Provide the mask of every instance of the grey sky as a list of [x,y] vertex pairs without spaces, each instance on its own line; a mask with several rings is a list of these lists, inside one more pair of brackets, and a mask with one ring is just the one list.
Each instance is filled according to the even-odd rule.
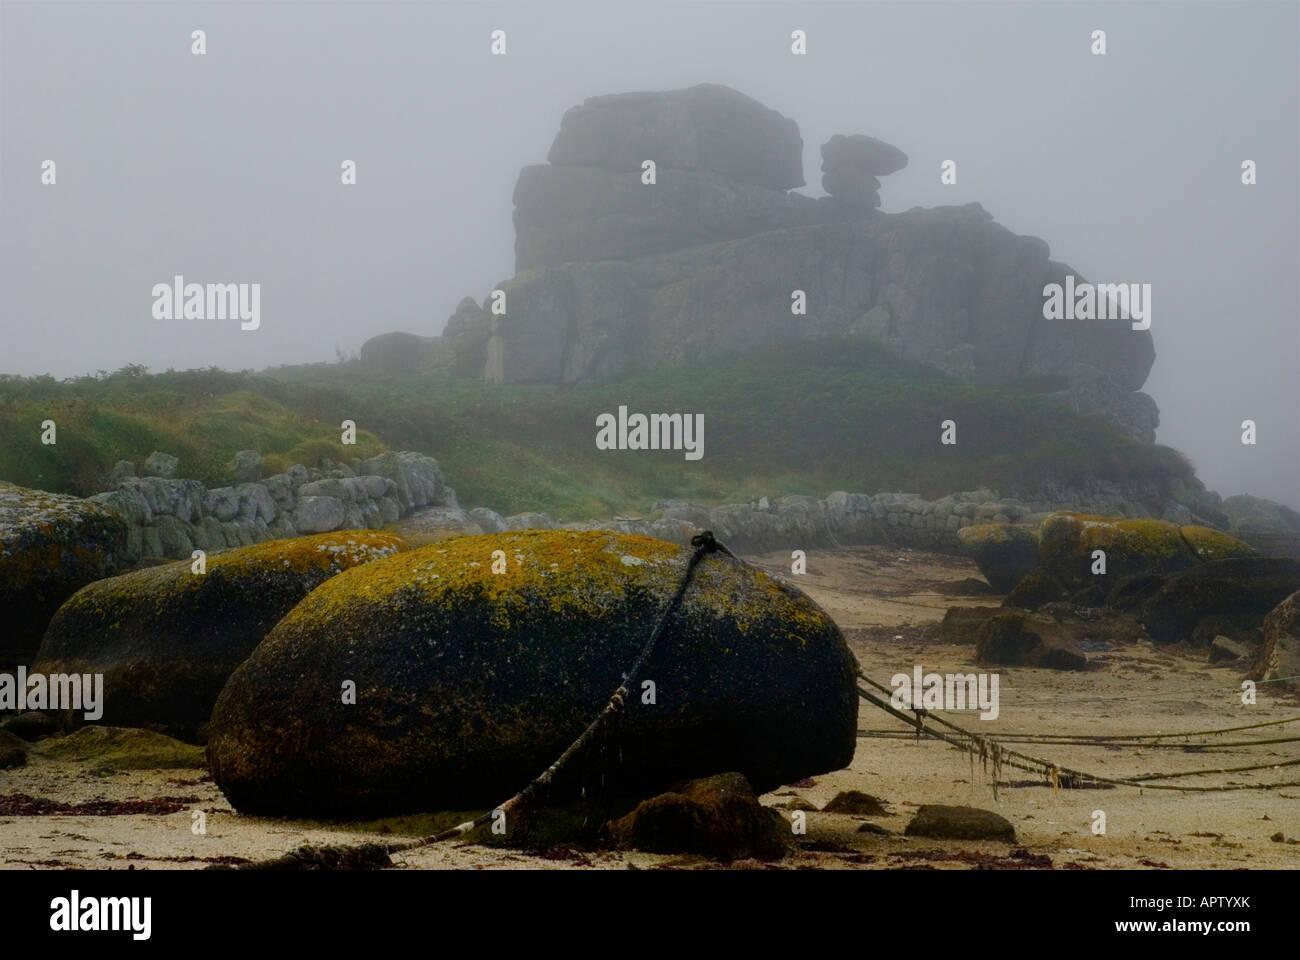
[[[1158,439],[1189,454],[1207,485],[1226,495],[1245,491],[1300,506],[1300,360],[1297,3],[1237,3],[576,4],[291,3],[0,3],[0,323],[5,331],[2,372],[66,376],[138,362],[157,369],[215,365],[239,368],[331,359],[385,330],[437,333],[462,296],[479,299],[513,271],[512,189],[520,166],[543,161],[564,110],[591,95],[715,82],[729,84],[797,120],[805,143],[805,193],[821,194],[818,146],[835,133],[868,133],[907,151],[911,166],[882,181],[884,210],[978,201],[1011,230],[1044,238],[1057,258],[1094,282],[1151,282],[1157,361],[1145,387],[1162,409]],[[178,273],[195,282],[261,282],[263,327],[247,334],[234,322],[153,320],[150,288]],[[795,27],[808,31],[809,55],[790,56],[788,35]],[[957,185],[940,186],[937,167],[944,158],[958,161]],[[508,56],[488,56],[489,32],[507,30]],[[191,56],[189,36],[196,27],[207,31],[208,54]],[[1108,56],[1089,55],[1089,33],[1107,30]],[[58,187],[40,186],[40,162],[58,162]],[[1240,444],[1240,422],[1258,421],[1259,445]],[[358,163],[357,187],[338,183],[343,159]],[[1240,185],[1240,162],[1259,164],[1259,185]]]

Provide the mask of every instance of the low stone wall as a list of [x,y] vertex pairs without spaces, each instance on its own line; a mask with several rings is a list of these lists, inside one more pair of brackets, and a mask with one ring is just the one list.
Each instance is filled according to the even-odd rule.
[[[603,529],[685,543],[699,530],[709,529],[732,549],[749,552],[837,545],[888,544],[965,555],[956,531],[971,525],[990,523],[1037,524],[1053,511],[1068,510],[1123,517],[1153,517],[1153,511],[1131,498],[1135,492],[1101,485],[1088,491],[1062,490],[1056,499],[1030,502],[1004,497],[989,489],[960,492],[929,501],[916,494],[885,492],[872,495],[836,492],[823,499],[807,496],[791,496],[710,507],[679,500],[659,501],[649,517],[621,517],[564,524],[543,513],[525,513],[504,517],[489,509],[442,508],[420,511],[408,518],[411,534],[435,532],[477,534],[520,529]],[[1181,502],[1164,498],[1160,518],[1179,523],[1221,527],[1218,495],[1188,486]]]
[[[130,477],[133,466],[126,462],[115,468],[115,488],[90,498],[124,519],[128,523],[126,557],[128,564],[146,557],[188,558],[195,549],[212,551],[275,539],[347,529],[379,529],[418,509],[432,506],[455,507],[456,499],[433,458],[412,452],[389,452],[325,470],[296,465],[283,473],[259,479],[260,457],[245,450],[236,459],[236,475],[248,478],[231,486],[208,488],[200,481],[163,476]],[[146,463],[146,471],[160,460],[155,454]]]

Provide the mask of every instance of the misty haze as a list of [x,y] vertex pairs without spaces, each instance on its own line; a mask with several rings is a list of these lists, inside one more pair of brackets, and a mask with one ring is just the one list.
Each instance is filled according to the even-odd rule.
[[[121,863],[296,867],[704,867],[744,860],[801,868],[909,866],[904,837],[926,837],[928,861],[998,869],[1282,866],[1297,836],[1276,791],[1295,787],[1296,738],[1222,735],[1291,721],[1300,687],[1300,79],[1296,3],[154,3],[0,4],[0,318],[0,762],[1,864],[110,869]],[[77,840],[55,838],[51,817],[77,817]]]

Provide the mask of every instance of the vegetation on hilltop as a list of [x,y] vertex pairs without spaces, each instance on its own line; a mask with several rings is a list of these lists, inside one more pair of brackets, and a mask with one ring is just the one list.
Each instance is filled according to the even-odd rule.
[[[870,345],[822,341],[649,372],[584,388],[506,385],[437,376],[378,377],[354,363],[283,367],[258,373],[211,370],[148,374],[140,367],[60,383],[48,378],[0,378],[0,477],[22,484],[81,494],[93,492],[98,478],[117,458],[141,461],[155,448],[181,456],[181,474],[219,484],[236,449],[260,449],[272,470],[300,462],[368,456],[382,448],[419,450],[437,458],[464,505],[484,505],[505,513],[539,509],[568,520],[644,511],[660,498],[692,499],[711,504],[792,493],[823,495],[835,489],[865,492],[893,489],[933,496],[986,485],[1010,496],[1098,479],[1133,484],[1191,478],[1193,469],[1176,450],[1138,443],[1098,416],[1073,415],[1044,394],[1062,384],[1036,380],[999,388],[967,386],[927,367],[903,362]],[[704,459],[687,462],[681,451],[601,451],[595,447],[596,415],[616,412],[621,403],[631,412],[704,413]],[[59,423],[58,448],[41,447],[38,426],[47,417]],[[339,446],[339,424],[346,418],[358,423],[358,447]],[[940,445],[940,423],[948,418],[957,422],[957,445]]]

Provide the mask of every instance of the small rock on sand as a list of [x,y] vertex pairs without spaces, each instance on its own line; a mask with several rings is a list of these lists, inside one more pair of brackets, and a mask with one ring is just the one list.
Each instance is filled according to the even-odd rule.
[[905,830],[905,835],[945,839],[982,840],[996,840],[1014,842],[1015,838],[1014,826],[1002,816],[989,811],[965,806],[922,805]]

